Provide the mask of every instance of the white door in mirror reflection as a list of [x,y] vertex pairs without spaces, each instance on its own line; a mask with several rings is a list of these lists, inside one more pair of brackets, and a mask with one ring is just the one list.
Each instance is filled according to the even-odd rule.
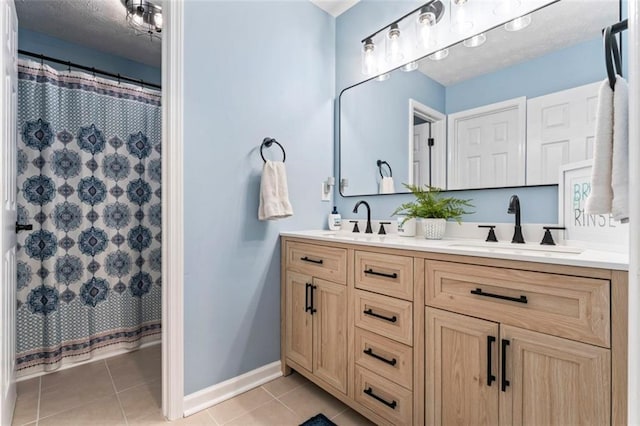
[[550,184],[558,184],[558,171],[562,165],[591,159],[593,155],[593,142],[595,130],[595,119],[599,82],[594,83],[527,100],[527,185]]
[[[446,116],[439,112],[422,104],[414,99],[410,99],[409,106],[409,174],[407,183],[419,186],[429,186],[446,189]],[[433,139],[433,145],[429,147],[429,139]]]
[[510,100],[464,111],[449,115],[449,182],[448,189],[457,189],[499,187],[525,185],[525,130],[526,104],[524,96]]

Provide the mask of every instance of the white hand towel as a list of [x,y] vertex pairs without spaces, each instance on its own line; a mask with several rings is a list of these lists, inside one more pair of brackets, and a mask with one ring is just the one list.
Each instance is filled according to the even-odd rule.
[[613,193],[612,207],[611,211],[613,218],[622,222],[627,222],[629,217],[629,204],[628,200],[629,186],[629,169],[628,144],[629,146],[628,123],[629,114],[628,107],[628,85],[625,79],[620,76],[617,76],[613,98],[613,145],[612,168],[612,175],[611,182]]
[[596,116],[595,135],[594,146],[593,165],[591,175],[591,192],[585,203],[585,210],[587,214],[605,214],[611,212],[611,206],[613,195],[611,180],[613,149],[613,90],[610,88],[608,79],[606,79],[600,84]]
[[382,194],[390,194],[395,193],[394,183],[392,177],[382,177],[382,178],[379,183],[379,193]]
[[283,162],[275,162],[267,160],[264,164],[261,181],[259,212],[258,214],[259,220],[274,220],[288,217],[293,215],[293,210],[288,198],[288,189],[285,166]]

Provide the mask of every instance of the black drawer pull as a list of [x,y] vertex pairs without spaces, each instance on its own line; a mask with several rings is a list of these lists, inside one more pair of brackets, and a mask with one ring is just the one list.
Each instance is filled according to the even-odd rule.
[[391,408],[395,410],[396,406],[397,406],[397,402],[394,400],[391,402],[389,402],[375,394],[374,393],[372,388],[368,386],[368,388],[364,390],[364,393],[384,404]]
[[380,272],[376,272],[370,268],[364,270],[364,273],[367,274],[375,275],[389,278],[396,279],[398,278],[398,274],[396,273],[389,274]]
[[364,314],[368,315],[394,323],[397,321],[397,318],[394,314],[394,316],[390,318],[373,312],[371,308],[368,309],[363,311]]
[[389,360],[379,355],[375,354],[371,348],[367,348],[362,352],[372,357],[377,359],[390,365],[395,366],[397,362],[396,358]]
[[476,288],[475,290],[471,290],[470,293],[476,295],[493,298],[521,303],[525,304],[528,303],[527,296],[521,295],[519,298],[490,293],[485,292],[480,288]]
[[310,306],[310,310],[312,315],[317,312],[317,309],[315,309],[314,305],[314,293],[317,288],[317,286],[312,284],[310,286],[311,291]]
[[502,339],[501,343],[502,351],[501,382],[501,391],[506,393],[506,388],[510,385],[510,381],[506,377],[506,358],[507,348],[510,344],[510,340]]
[[33,230],[33,225],[31,224],[19,224],[17,221],[15,227],[15,232],[18,233],[18,232],[28,230],[28,231]]
[[492,382],[496,380],[496,376],[492,374],[492,345],[497,339],[493,336],[488,335],[487,338],[487,386],[491,386]]
[[323,260],[321,258],[320,260],[310,259],[309,257],[305,256],[303,257],[301,257],[300,260],[312,263],[319,264],[323,264]]

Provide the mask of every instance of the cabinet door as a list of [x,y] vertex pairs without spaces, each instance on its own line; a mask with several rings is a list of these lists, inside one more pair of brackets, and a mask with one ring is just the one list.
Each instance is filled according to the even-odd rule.
[[610,351],[606,349],[508,326],[501,326],[501,340],[509,343],[504,352],[506,356],[506,379],[510,384],[500,396],[500,425],[610,425],[610,368]]
[[310,294],[308,287],[312,284],[312,277],[294,272],[287,271],[286,276],[286,333],[285,337],[286,343],[286,356],[306,369],[312,372],[312,334],[313,330],[312,325],[312,315],[307,310]]
[[[499,324],[431,308],[426,308],[426,400],[425,404],[426,414],[426,423],[432,425],[497,425],[499,416],[499,389],[497,379],[498,358],[497,341]],[[492,380],[487,380],[490,373]]]
[[347,299],[345,286],[314,278],[313,301],[313,308],[316,310],[313,315],[313,371],[316,376],[326,381],[345,394],[347,390]]

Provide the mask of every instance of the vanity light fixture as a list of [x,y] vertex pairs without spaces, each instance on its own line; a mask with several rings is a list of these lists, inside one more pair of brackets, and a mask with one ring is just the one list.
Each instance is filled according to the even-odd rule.
[[529,26],[531,22],[531,15],[525,15],[508,22],[504,26],[505,30],[512,32],[521,30]]
[[372,76],[376,74],[377,68],[375,46],[371,38],[365,40],[362,50],[362,73],[368,76]]
[[447,48],[440,50],[428,56],[429,59],[437,61],[440,60],[445,59],[449,54],[449,50],[450,49]]
[[418,67],[418,63],[417,61],[413,61],[404,65],[401,69],[402,71],[406,72],[410,72],[416,70]]
[[[405,60],[415,60],[428,52],[420,53],[425,50],[432,47],[435,35],[431,29],[443,18],[445,10],[444,0],[431,0],[423,5],[413,10],[386,26],[364,38],[362,42],[361,59],[362,73],[368,76],[372,76],[378,73],[402,66]],[[412,29],[415,24],[415,31]],[[380,80],[384,79],[383,75]]]
[[329,176],[326,181],[325,180],[322,184],[322,197],[323,201],[329,201],[331,197],[331,191],[335,184],[335,179],[333,176]]
[[486,42],[487,38],[485,34],[486,33],[481,33],[465,40],[464,39],[463,46],[471,48],[480,46]]

